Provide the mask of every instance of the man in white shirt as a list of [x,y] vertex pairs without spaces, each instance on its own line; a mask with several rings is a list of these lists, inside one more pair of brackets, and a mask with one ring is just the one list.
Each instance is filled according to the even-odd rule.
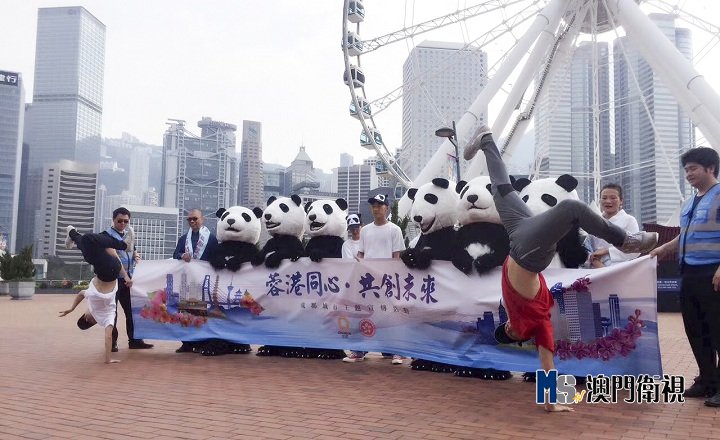
[[350,238],[343,243],[342,250],[342,258],[349,259],[355,259],[359,248],[361,223],[360,216],[359,214],[352,214],[347,217],[347,228],[350,234]]
[[[401,229],[393,223],[388,221],[389,201],[387,195],[379,194],[369,198],[367,203],[371,204],[371,211],[374,219],[373,223],[364,226],[361,231],[357,255],[356,259],[374,259],[391,258],[398,259],[401,251],[406,250]],[[351,352],[351,355],[342,360],[346,362],[356,362],[364,360],[364,352]],[[383,353],[384,356],[392,356],[392,364],[398,365],[402,363],[404,358],[400,355]]]

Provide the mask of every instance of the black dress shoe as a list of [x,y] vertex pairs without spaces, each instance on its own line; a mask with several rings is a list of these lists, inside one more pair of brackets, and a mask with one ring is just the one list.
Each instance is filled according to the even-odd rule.
[[720,392],[718,392],[704,402],[705,406],[712,407],[720,408]]
[[112,346],[111,351],[112,352],[118,352],[118,347],[116,346]]
[[702,382],[699,377],[696,377],[692,386],[691,386],[684,391],[683,396],[686,398],[704,398],[713,396],[714,390],[709,387]]
[[181,346],[177,349],[174,351],[177,353],[190,353],[194,352],[194,348],[192,343],[188,342],[183,342]]
[[145,343],[142,339],[137,341],[131,341],[129,344],[129,349],[150,349],[154,347],[152,346],[154,345]]

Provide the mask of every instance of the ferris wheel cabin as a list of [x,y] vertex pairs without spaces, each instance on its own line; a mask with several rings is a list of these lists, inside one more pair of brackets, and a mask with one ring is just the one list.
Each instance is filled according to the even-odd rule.
[[[352,79],[352,84],[353,88],[360,88],[364,87],[365,80],[365,76],[362,70],[358,66],[351,65],[350,68],[350,75],[349,75]],[[344,73],[343,77],[345,84],[349,86],[350,84],[348,73],[347,69]]]
[[[372,128],[368,128],[369,133],[363,130],[360,136],[360,143],[362,147],[369,149],[374,149],[374,144],[383,145],[382,138],[379,132]],[[372,142],[374,138],[374,143]]]
[[362,1],[356,0],[350,2],[348,8],[348,20],[353,23],[359,23],[363,21],[365,16],[365,10]]
[[357,96],[357,100],[359,105],[359,107],[363,110],[359,113],[355,105],[355,101],[351,101],[349,108],[350,114],[353,117],[359,120],[362,116],[363,119],[371,116],[371,108],[369,102],[365,98]]

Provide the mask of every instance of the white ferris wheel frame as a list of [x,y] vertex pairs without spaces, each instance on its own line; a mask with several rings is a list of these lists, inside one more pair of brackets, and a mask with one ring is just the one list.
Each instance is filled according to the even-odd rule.
[[[540,74],[541,84],[553,69],[553,58],[556,50],[563,50],[563,45],[572,40],[572,34],[579,31],[579,23],[561,23],[573,12],[594,3],[583,0],[551,0],[538,14],[530,26],[507,55],[498,69],[456,124],[456,137],[461,144],[468,141],[481,109],[487,106],[525,57],[525,62],[492,126],[492,131],[497,134],[503,133],[518,103],[534,78]],[[640,54],[668,88],[686,114],[703,134],[712,148],[720,151],[720,96],[695,69],[691,61],[686,59],[639,7],[635,0],[598,0],[607,10],[613,27],[621,26]],[[417,177],[412,181],[406,176],[384,144],[377,144],[374,135],[375,125],[371,115],[366,118],[361,115],[359,119],[365,134],[371,141],[380,158],[401,185],[417,187],[442,174],[448,155],[454,156],[454,147],[448,138],[443,142]],[[343,17],[343,49],[349,89],[357,112],[363,111],[350,74],[351,63],[346,40],[348,33],[348,12],[350,0],[344,0]],[[522,111],[516,120],[506,141],[503,156],[506,160],[511,156],[517,143],[515,134],[523,133],[529,122],[533,101],[529,110]],[[485,155],[479,154],[473,160],[467,170],[463,180],[468,180],[486,173]],[[399,204],[398,214],[402,217],[409,212],[411,201],[404,195]],[[356,65],[360,68],[360,55]]]

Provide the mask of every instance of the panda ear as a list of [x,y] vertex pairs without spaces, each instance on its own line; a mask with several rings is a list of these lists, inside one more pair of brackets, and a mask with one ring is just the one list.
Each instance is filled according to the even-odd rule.
[[447,179],[441,178],[436,178],[432,180],[433,185],[437,186],[441,188],[446,189],[449,187],[449,182]]
[[410,188],[407,192],[408,198],[414,201],[415,196],[417,192],[417,189],[415,188]]
[[301,198],[296,194],[292,194],[290,198],[297,206],[301,206],[302,202]]
[[305,204],[304,211],[307,213],[309,210],[312,203],[309,201]]
[[467,182],[463,180],[458,181],[455,188],[456,193],[460,194],[461,193],[463,188],[467,185]]
[[572,191],[577,187],[578,183],[577,179],[572,176],[568,174],[563,174],[557,178],[556,183],[568,192]]
[[257,218],[261,218],[263,213],[263,211],[262,209],[258,207],[254,207],[252,210],[254,214]]
[[266,205],[268,206],[274,202],[277,198],[274,196],[272,196],[268,198]]
[[336,203],[341,210],[347,210],[348,205],[346,200],[342,198],[338,198],[337,200],[336,198]]
[[489,183],[486,185],[486,189],[492,194],[492,185],[493,184]]
[[514,187],[515,183],[517,179],[514,176],[510,175],[509,176],[510,182],[513,187]]
[[215,214],[217,218],[221,218],[222,214],[223,214],[227,211],[226,210],[225,208],[219,208],[216,212]]
[[529,179],[525,178],[519,178],[521,179],[517,179],[513,185],[513,186],[518,192],[523,190],[526,186],[528,186],[531,182]]

